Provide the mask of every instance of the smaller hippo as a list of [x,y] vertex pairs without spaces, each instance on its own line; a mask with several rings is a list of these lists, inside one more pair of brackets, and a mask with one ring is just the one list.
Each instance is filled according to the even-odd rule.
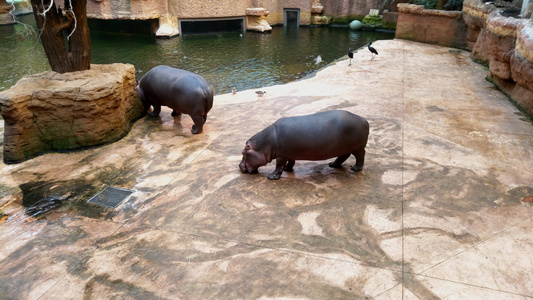
[[140,96],[146,111],[153,105],[154,110],[149,115],[153,117],[158,116],[161,110],[161,106],[167,106],[173,109],[172,116],[177,116],[183,113],[190,115],[194,123],[192,127],[192,133],[195,134],[201,133],[207,118],[207,114],[213,106],[213,92],[211,88],[204,78],[199,75],[183,70],[161,65],[155,67],[150,70],[140,79],[136,89]]
[[279,179],[283,171],[292,171],[296,160],[323,160],[335,157],[338,158],[328,165],[334,168],[340,168],[342,164],[352,153],[357,161],[351,169],[358,172],[363,169],[365,154],[365,147],[367,143],[369,131],[369,125],[366,119],[352,113],[341,110],[334,110],[309,115],[292,117],[282,118],[255,135],[247,141],[244,150],[242,151],[243,157],[239,165],[241,172],[246,173],[256,173],[258,168],[276,159],[276,169],[267,178],[273,180]]

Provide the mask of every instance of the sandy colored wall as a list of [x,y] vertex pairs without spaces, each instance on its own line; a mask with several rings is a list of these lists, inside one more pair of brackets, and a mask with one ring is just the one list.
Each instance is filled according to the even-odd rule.
[[384,5],[382,0],[342,0],[321,0],[321,2],[324,7],[324,14],[329,16],[336,17],[351,16],[355,15],[360,16],[364,16],[368,14],[371,9],[379,9]]
[[[165,16],[168,10],[167,0],[140,0],[136,1],[122,0],[87,0],[87,14],[89,18],[104,19],[156,19],[161,16]],[[62,1],[55,0],[56,4],[60,4],[62,7]]]
[[[156,19],[161,17],[168,16],[186,19],[232,17],[246,16],[246,8],[264,7],[269,13],[266,20],[272,25],[283,24],[285,8],[300,9],[300,25],[309,25],[311,18],[311,6],[318,4],[324,6],[324,15],[335,17],[353,15],[367,15],[370,9],[381,8],[382,4],[381,0],[261,0],[87,0],[87,10],[89,18],[104,19]],[[59,4],[60,0],[54,0]]]
[[252,0],[182,0],[178,1],[174,0],[175,1],[169,1],[169,13],[180,18],[209,18],[245,16],[246,8],[254,7]]

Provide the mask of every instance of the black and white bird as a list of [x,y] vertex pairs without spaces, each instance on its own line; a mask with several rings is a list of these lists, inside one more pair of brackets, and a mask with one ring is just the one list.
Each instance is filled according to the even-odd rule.
[[353,58],[353,52],[350,48],[348,51],[348,55],[350,60],[349,61],[349,66],[351,66],[351,61]]
[[262,97],[265,93],[266,95],[266,91],[261,91],[259,90],[254,92],[259,96],[260,97]]
[[369,42],[368,46],[368,50],[372,53],[372,57],[371,59],[372,61],[376,54],[377,56],[378,54],[377,50],[373,47],[371,46],[372,44],[372,42]]

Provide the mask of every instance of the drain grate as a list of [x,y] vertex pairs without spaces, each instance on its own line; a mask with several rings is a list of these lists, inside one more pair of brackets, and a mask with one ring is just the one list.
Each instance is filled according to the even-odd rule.
[[108,186],[98,193],[89,199],[88,202],[91,203],[103,206],[110,208],[115,208],[123,202],[127,197],[131,195],[134,191],[112,187]]

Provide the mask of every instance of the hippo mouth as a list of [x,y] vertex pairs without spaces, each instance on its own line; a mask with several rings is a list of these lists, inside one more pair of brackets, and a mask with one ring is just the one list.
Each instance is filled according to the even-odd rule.
[[247,173],[252,174],[257,173],[257,169],[254,168],[248,165],[248,164],[245,160],[242,164],[241,162],[241,170],[243,173]]

